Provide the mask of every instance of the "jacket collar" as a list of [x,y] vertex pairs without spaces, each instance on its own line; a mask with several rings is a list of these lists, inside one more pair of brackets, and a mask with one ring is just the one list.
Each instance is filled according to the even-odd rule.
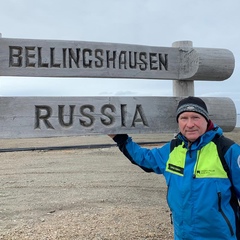
[[[211,129],[209,130],[208,131],[209,127],[206,132],[202,135],[195,141],[190,144],[192,150],[199,149],[200,149],[204,146],[208,144],[217,134],[218,134],[220,137],[223,133],[222,129],[218,126],[214,124],[213,124]],[[178,138],[184,142],[184,145],[187,149],[189,145],[189,141],[186,139],[187,138],[180,133],[177,135],[177,139]]]

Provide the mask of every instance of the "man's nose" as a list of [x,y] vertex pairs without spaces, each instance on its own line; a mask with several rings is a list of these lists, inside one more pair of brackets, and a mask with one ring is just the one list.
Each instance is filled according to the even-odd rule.
[[187,126],[189,127],[193,127],[194,125],[194,123],[192,119],[190,117],[187,121]]

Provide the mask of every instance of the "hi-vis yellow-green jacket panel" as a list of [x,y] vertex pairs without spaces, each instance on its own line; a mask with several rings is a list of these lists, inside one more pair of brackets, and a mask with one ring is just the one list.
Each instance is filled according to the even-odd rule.
[[[210,142],[201,149],[197,151],[197,158],[195,163],[193,175],[197,178],[227,178],[227,174],[224,169],[222,165],[221,161],[219,157],[216,145],[212,142]],[[183,147],[183,142],[182,145],[175,147],[169,156],[166,167],[166,171],[182,176],[184,175],[184,170],[186,158],[187,149]]]

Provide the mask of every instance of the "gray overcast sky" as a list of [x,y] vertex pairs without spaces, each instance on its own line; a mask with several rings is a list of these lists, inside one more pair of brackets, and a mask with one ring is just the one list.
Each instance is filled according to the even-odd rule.
[[[46,39],[122,43],[167,47],[171,47],[173,42],[177,41],[188,40],[192,41],[194,47],[219,48],[226,48],[233,52],[235,59],[235,69],[233,74],[228,80],[219,82],[199,81],[195,82],[195,95],[200,96],[228,97],[232,98],[236,105],[238,114],[240,111],[240,87],[239,78],[240,72],[239,68],[240,62],[240,33],[239,28],[240,16],[239,12],[240,6],[240,0],[167,0],[80,0],[43,0],[39,1],[25,0],[1,0],[0,17],[0,30],[2,37],[10,38]],[[172,96],[172,81],[166,80],[95,79],[62,79],[0,77],[0,95],[5,96],[124,96]]]

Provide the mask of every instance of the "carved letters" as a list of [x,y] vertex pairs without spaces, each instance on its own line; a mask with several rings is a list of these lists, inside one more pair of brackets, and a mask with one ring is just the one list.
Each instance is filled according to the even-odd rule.
[[[46,105],[35,105],[35,120],[34,129],[55,129],[54,125],[57,114],[58,125],[59,125],[63,128],[73,127],[75,121],[78,121],[78,126],[85,128],[93,127],[96,121],[99,121],[102,125],[106,127],[113,127],[116,121],[115,117],[118,113],[116,112],[119,110],[121,122],[121,127],[128,127],[127,124],[128,122],[133,129],[136,125],[140,124],[145,127],[149,127],[149,125],[145,114],[142,105],[138,104],[136,105],[135,110],[132,115],[127,112],[127,104],[120,104],[118,108],[112,104],[106,104],[100,107],[100,114],[96,113],[97,111],[94,105],[86,104],[81,106],[71,105],[57,105],[58,112],[56,113],[53,112],[53,107]],[[128,116],[131,115],[132,117]]]
[[149,70],[158,71],[168,71],[168,54],[166,54],[155,52],[142,52],[119,50],[120,51],[110,50],[83,48],[55,48],[53,47],[48,49],[40,47],[30,46],[9,46],[9,67],[26,68],[38,68],[73,69],[83,68],[96,69],[106,68],[113,69],[135,69],[143,71]]

